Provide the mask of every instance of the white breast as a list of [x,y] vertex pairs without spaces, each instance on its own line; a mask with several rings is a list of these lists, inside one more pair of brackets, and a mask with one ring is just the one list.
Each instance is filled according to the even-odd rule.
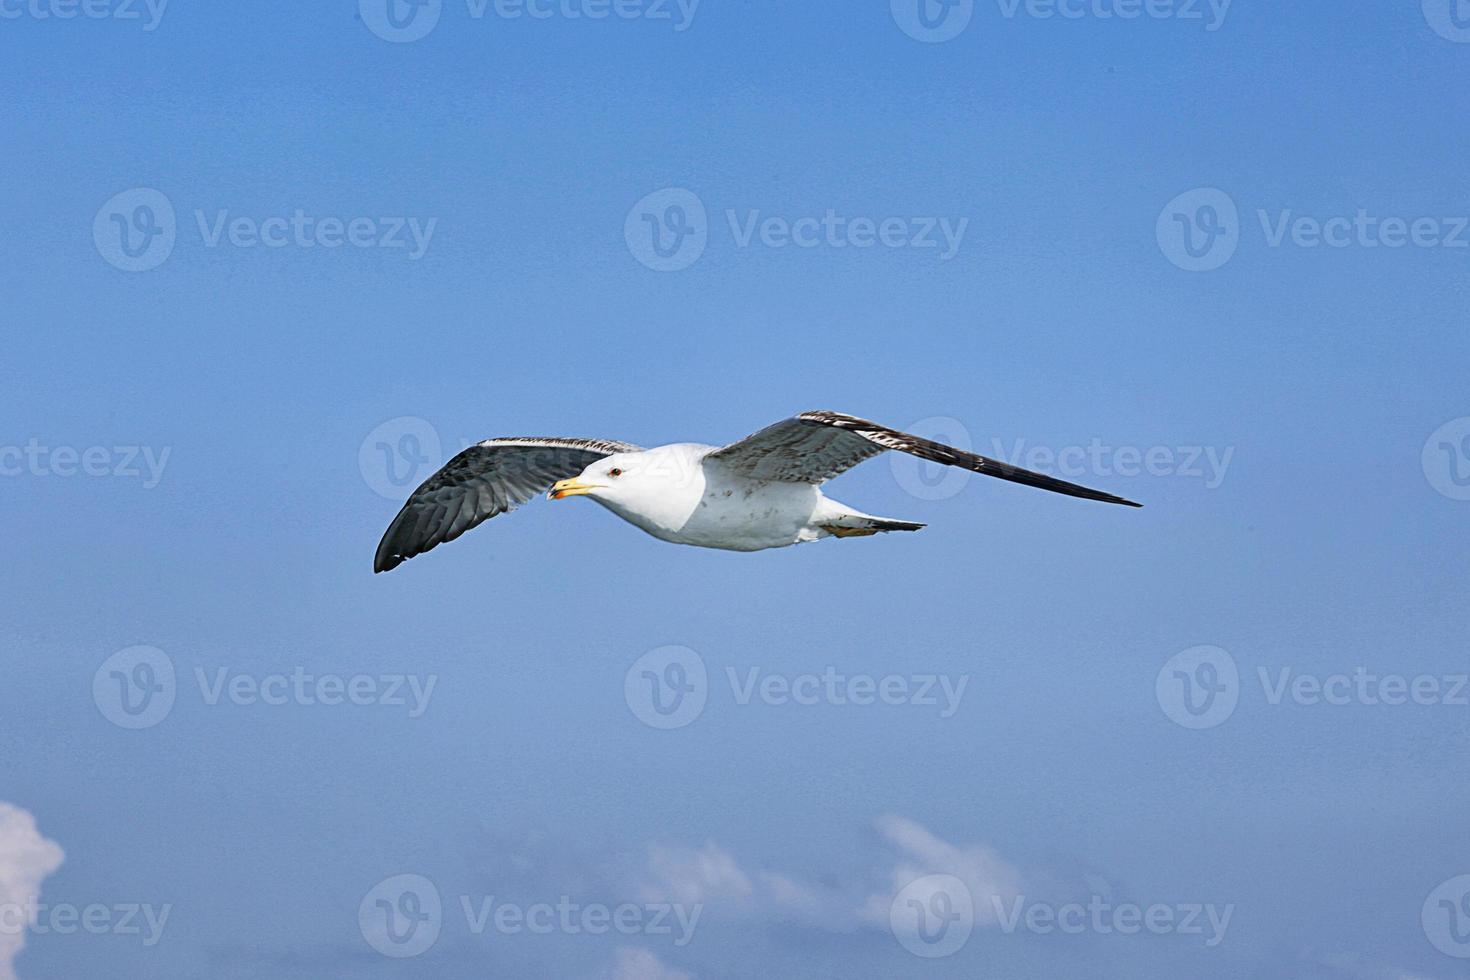
[[809,484],[756,480],[734,473],[721,463],[704,458],[714,447],[691,444],[661,447],[646,453],[659,478],[646,494],[618,494],[614,499],[593,498],[621,517],[657,538],[670,542],[737,551],[752,551],[784,546],[813,538],[809,522],[823,498],[817,488]]
[[786,546],[801,540],[821,496],[816,487],[802,483],[772,482],[753,480],[732,474],[717,462],[706,462],[703,493],[688,519],[671,540],[708,547],[747,551]]

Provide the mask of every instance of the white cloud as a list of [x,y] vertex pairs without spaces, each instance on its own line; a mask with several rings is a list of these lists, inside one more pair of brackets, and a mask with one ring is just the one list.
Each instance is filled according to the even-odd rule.
[[959,878],[969,890],[973,899],[976,925],[983,926],[996,924],[998,903],[1003,905],[1024,892],[1021,873],[983,843],[960,847],[943,840],[913,820],[893,815],[878,818],[877,825],[880,832],[900,853],[901,857],[889,875],[889,890],[871,895],[861,910],[861,917],[870,923],[886,927],[889,921],[891,903],[895,895],[916,879],[929,875],[946,874]]
[[26,916],[33,910],[43,879],[56,870],[64,860],[64,852],[55,842],[45,839],[38,831],[33,817],[29,812],[4,802],[0,802],[0,980],[16,980],[14,960],[25,944],[25,929],[15,928],[17,908]]
[[653,847],[636,889],[643,901],[712,906],[723,916],[735,915],[788,920],[835,932],[848,932],[867,927],[888,928],[893,897],[911,882],[927,875],[947,874],[960,878],[972,892],[977,926],[993,925],[997,916],[996,899],[1005,904],[1023,891],[1022,874],[982,843],[958,846],[939,838],[914,820],[891,815],[878,818],[877,828],[890,849],[869,856],[870,869],[858,872],[864,882],[883,881],[876,892],[872,885],[831,886],[809,882],[773,870],[747,870],[729,853],[711,841],[700,848],[658,845]]
[[642,901],[716,907],[722,916],[745,916],[795,920],[813,926],[844,931],[855,927],[851,913],[853,894],[802,882],[777,872],[743,869],[732,855],[711,841],[699,848],[657,845],[650,848],[648,862],[636,889]]
[[648,950],[628,947],[619,947],[615,952],[614,962],[610,971],[605,976],[606,980],[693,980],[692,975],[686,972],[674,969],[663,963],[655,954]]
[[752,898],[755,888],[750,878],[740,868],[732,856],[710,841],[700,850],[683,847],[654,846],[650,848],[648,879],[641,888],[645,900],[673,902],[690,906],[724,900],[744,902]]

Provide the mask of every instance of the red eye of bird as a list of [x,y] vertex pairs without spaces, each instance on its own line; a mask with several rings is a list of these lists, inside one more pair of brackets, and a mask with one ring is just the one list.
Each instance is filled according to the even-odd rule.
[[623,471],[619,468],[614,468],[609,471],[609,475],[613,477],[617,477],[621,475]]

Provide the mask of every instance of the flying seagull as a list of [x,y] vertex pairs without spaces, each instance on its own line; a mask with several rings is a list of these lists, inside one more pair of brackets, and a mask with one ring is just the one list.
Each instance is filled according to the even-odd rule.
[[865,514],[825,496],[819,488],[824,481],[890,449],[936,462],[1071,496],[1134,507],[1141,504],[951,447],[850,415],[819,410],[788,418],[724,448],[687,442],[647,449],[621,442],[567,438],[495,438],[465,449],[422,484],[408,499],[381,539],[375,558],[375,572],[385,572],[546,491],[552,500],[585,495],[652,536],[673,543],[737,551],[757,551],[825,538],[866,536],[887,531],[917,531],[926,525]]

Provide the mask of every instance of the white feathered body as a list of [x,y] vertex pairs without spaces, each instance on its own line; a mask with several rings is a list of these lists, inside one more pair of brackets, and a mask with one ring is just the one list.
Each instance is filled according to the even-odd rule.
[[627,493],[616,497],[593,496],[594,500],[654,537],[673,543],[745,552],[787,546],[830,536],[826,527],[868,517],[825,496],[816,485],[751,479],[734,472],[720,461],[706,458],[719,447],[690,443],[658,447],[638,454],[637,476],[652,475],[658,479],[658,492],[646,494]]

